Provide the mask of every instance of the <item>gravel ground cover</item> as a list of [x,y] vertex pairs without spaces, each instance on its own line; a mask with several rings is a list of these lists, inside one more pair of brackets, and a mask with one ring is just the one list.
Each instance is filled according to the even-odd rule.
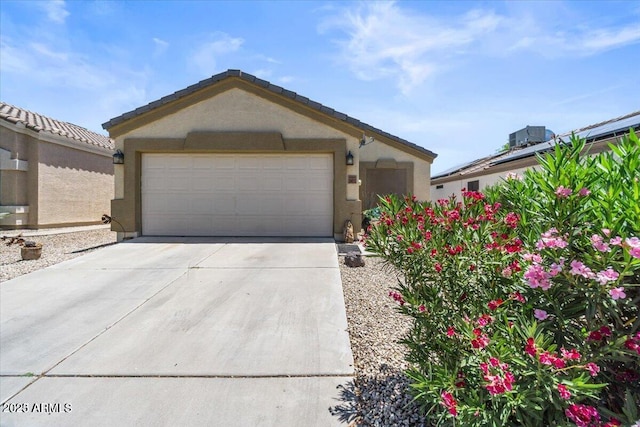
[[[35,241],[43,244],[42,257],[37,260],[21,261],[20,247],[16,245],[7,246],[0,240],[0,283],[31,272],[71,259],[116,242],[116,233],[106,229],[83,231],[68,233],[32,236],[25,237],[25,239]],[[0,235],[16,236],[18,232],[1,232]]]
[[351,268],[344,265],[344,255],[339,257],[350,339],[354,357],[356,377],[353,384],[346,385],[341,391],[343,401],[331,409],[334,414],[341,416],[344,421],[349,421],[351,426],[403,426],[420,427],[429,425],[421,416],[408,391],[408,381],[403,372],[407,367],[404,357],[404,347],[397,343],[411,326],[411,320],[396,312],[394,302],[389,296],[389,292],[397,283],[396,275],[377,258],[367,256],[365,267]]

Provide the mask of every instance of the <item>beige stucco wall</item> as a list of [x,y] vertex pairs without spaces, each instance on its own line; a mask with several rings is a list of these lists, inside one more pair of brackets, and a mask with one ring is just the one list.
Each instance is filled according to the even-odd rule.
[[50,226],[93,224],[100,223],[102,214],[110,212],[110,201],[113,197],[113,164],[110,150],[90,147],[74,146],[82,142],[70,141],[66,138],[26,129],[19,125],[0,123],[0,147],[5,155],[9,151],[10,162],[8,168],[4,165],[0,171],[0,211],[21,212],[0,219],[0,228],[40,228]]
[[460,200],[462,195],[461,188],[467,188],[468,182],[478,180],[480,191],[489,186],[499,183],[510,173],[514,173],[521,176],[527,168],[516,168],[511,170],[481,176],[471,177],[466,177],[440,184],[444,187],[437,190],[437,184],[431,185],[431,190],[432,200],[435,200],[447,198],[453,194]]
[[67,148],[59,145],[44,142],[39,145],[38,184],[38,203],[39,215],[38,222],[41,227],[49,224],[78,223],[96,223],[100,222],[102,214],[110,214],[110,202],[114,195],[113,186],[113,166],[111,157]]
[[398,162],[414,162],[413,178],[413,194],[420,200],[430,200],[430,170],[431,164],[424,160],[414,157],[409,154],[377,141],[374,141],[373,143],[366,145],[358,150],[358,156],[360,161],[367,162],[374,162],[380,159],[392,159]]
[[[129,138],[184,138],[190,131],[210,131],[227,132],[231,131],[278,132],[286,139],[304,138],[317,139],[341,138],[347,140],[347,150],[352,152],[355,161],[353,166],[347,166],[347,175],[359,175],[358,160],[375,161],[381,158],[392,158],[398,161],[408,161],[415,162],[414,175],[414,193],[421,199],[429,199],[429,190],[430,164],[409,154],[378,141],[359,149],[359,139],[339,130],[309,118],[290,109],[238,88],[233,88],[161,119],[147,124],[116,138],[116,147],[124,151],[124,139]],[[115,196],[118,200],[124,197],[124,168],[116,165],[115,174]],[[347,184],[347,200],[359,200],[359,184]],[[347,176],[339,178],[346,180]]]

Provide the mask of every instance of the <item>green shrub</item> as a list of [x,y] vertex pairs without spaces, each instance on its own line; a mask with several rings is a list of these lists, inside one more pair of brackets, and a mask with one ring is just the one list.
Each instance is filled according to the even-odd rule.
[[380,199],[381,217],[367,237],[367,246],[400,272],[398,287],[391,295],[401,312],[413,318],[413,327],[405,339],[412,368],[409,372],[416,398],[435,424],[486,425],[565,425],[570,421],[584,426],[637,421],[640,338],[638,314],[638,278],[640,270],[639,207],[640,143],[633,132],[610,152],[588,157],[583,154],[585,142],[574,137],[569,145],[558,145],[553,153],[541,158],[539,170],[526,173],[522,180],[512,179],[484,194],[464,191],[462,202],[453,197],[433,203],[391,196]]

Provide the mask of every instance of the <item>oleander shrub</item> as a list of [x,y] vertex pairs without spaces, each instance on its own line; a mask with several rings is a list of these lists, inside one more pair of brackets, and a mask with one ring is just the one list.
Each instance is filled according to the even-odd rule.
[[522,177],[509,179],[486,193],[464,191],[460,202],[453,197],[435,202],[420,202],[412,198],[385,197],[380,199],[380,220],[368,230],[366,246],[398,271],[398,287],[389,295],[397,302],[399,311],[413,319],[413,326],[405,338],[413,393],[430,420],[438,425],[521,426],[559,425],[592,426],[630,424],[639,419],[640,321],[638,317],[640,262],[640,214],[638,204],[640,188],[640,143],[633,132],[610,151],[593,156],[585,155],[585,141],[574,138],[540,159],[540,166]]

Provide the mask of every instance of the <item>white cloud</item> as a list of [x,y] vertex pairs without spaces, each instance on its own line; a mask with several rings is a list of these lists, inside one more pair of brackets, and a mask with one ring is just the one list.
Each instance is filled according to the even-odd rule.
[[201,44],[193,53],[190,58],[190,62],[204,75],[211,75],[215,72],[218,58],[224,55],[238,51],[244,43],[243,38],[235,38],[225,33],[217,32],[209,36],[209,39]]
[[[141,105],[145,102],[146,95],[145,88],[149,74],[148,70],[134,70],[119,61],[106,57],[96,64],[87,56],[68,47],[66,40],[54,38],[49,41],[42,37],[10,39],[3,36],[0,45],[0,49],[3,92],[8,98],[26,96],[34,100],[34,106],[49,104],[53,105],[47,114],[54,114],[54,110],[61,110],[53,117],[71,121],[99,132],[101,123],[123,112]],[[53,91],[56,95],[52,97],[45,95]],[[90,100],[91,108],[87,108],[86,100]]]
[[594,53],[601,51],[620,47],[626,45],[640,42],[640,22],[637,22],[633,25],[616,29],[597,29],[586,34],[581,44],[588,51]]
[[468,50],[470,46],[485,34],[494,31],[500,24],[503,18],[490,11],[475,10],[449,22],[400,8],[394,3],[368,3],[346,11],[323,22],[319,28],[321,32],[337,29],[347,34],[347,38],[337,42],[341,48],[341,57],[357,77],[363,80],[373,80],[385,77],[393,77],[401,91],[406,94],[443,68],[440,63],[453,52],[461,53]]
[[169,43],[159,38],[154,37],[152,40],[154,42],[155,48],[153,56],[156,57],[160,56],[168,49],[169,45]]
[[283,76],[278,79],[278,80],[280,83],[285,84],[289,83],[295,80],[296,79],[292,76]]
[[65,23],[66,18],[71,14],[66,10],[66,5],[64,0],[51,0],[44,2],[40,3],[41,6],[46,13],[49,20],[56,23],[61,24]]
[[339,61],[345,63],[357,78],[367,81],[391,78],[404,95],[409,94],[415,88],[452,66],[461,64],[471,56],[482,56],[490,58],[503,57],[522,51],[531,51],[544,58],[552,58],[570,55],[575,57],[588,56],[627,45],[640,42],[640,21],[615,27],[612,23],[597,25],[579,23],[568,25],[566,19],[547,19],[543,16],[537,16],[545,12],[527,9],[511,11],[499,14],[491,10],[476,9],[461,15],[451,17],[433,16],[410,8],[412,3],[400,5],[393,2],[376,2],[351,6],[338,10],[334,8],[327,10],[332,14],[317,27],[321,33],[338,32],[336,43],[339,48]]

